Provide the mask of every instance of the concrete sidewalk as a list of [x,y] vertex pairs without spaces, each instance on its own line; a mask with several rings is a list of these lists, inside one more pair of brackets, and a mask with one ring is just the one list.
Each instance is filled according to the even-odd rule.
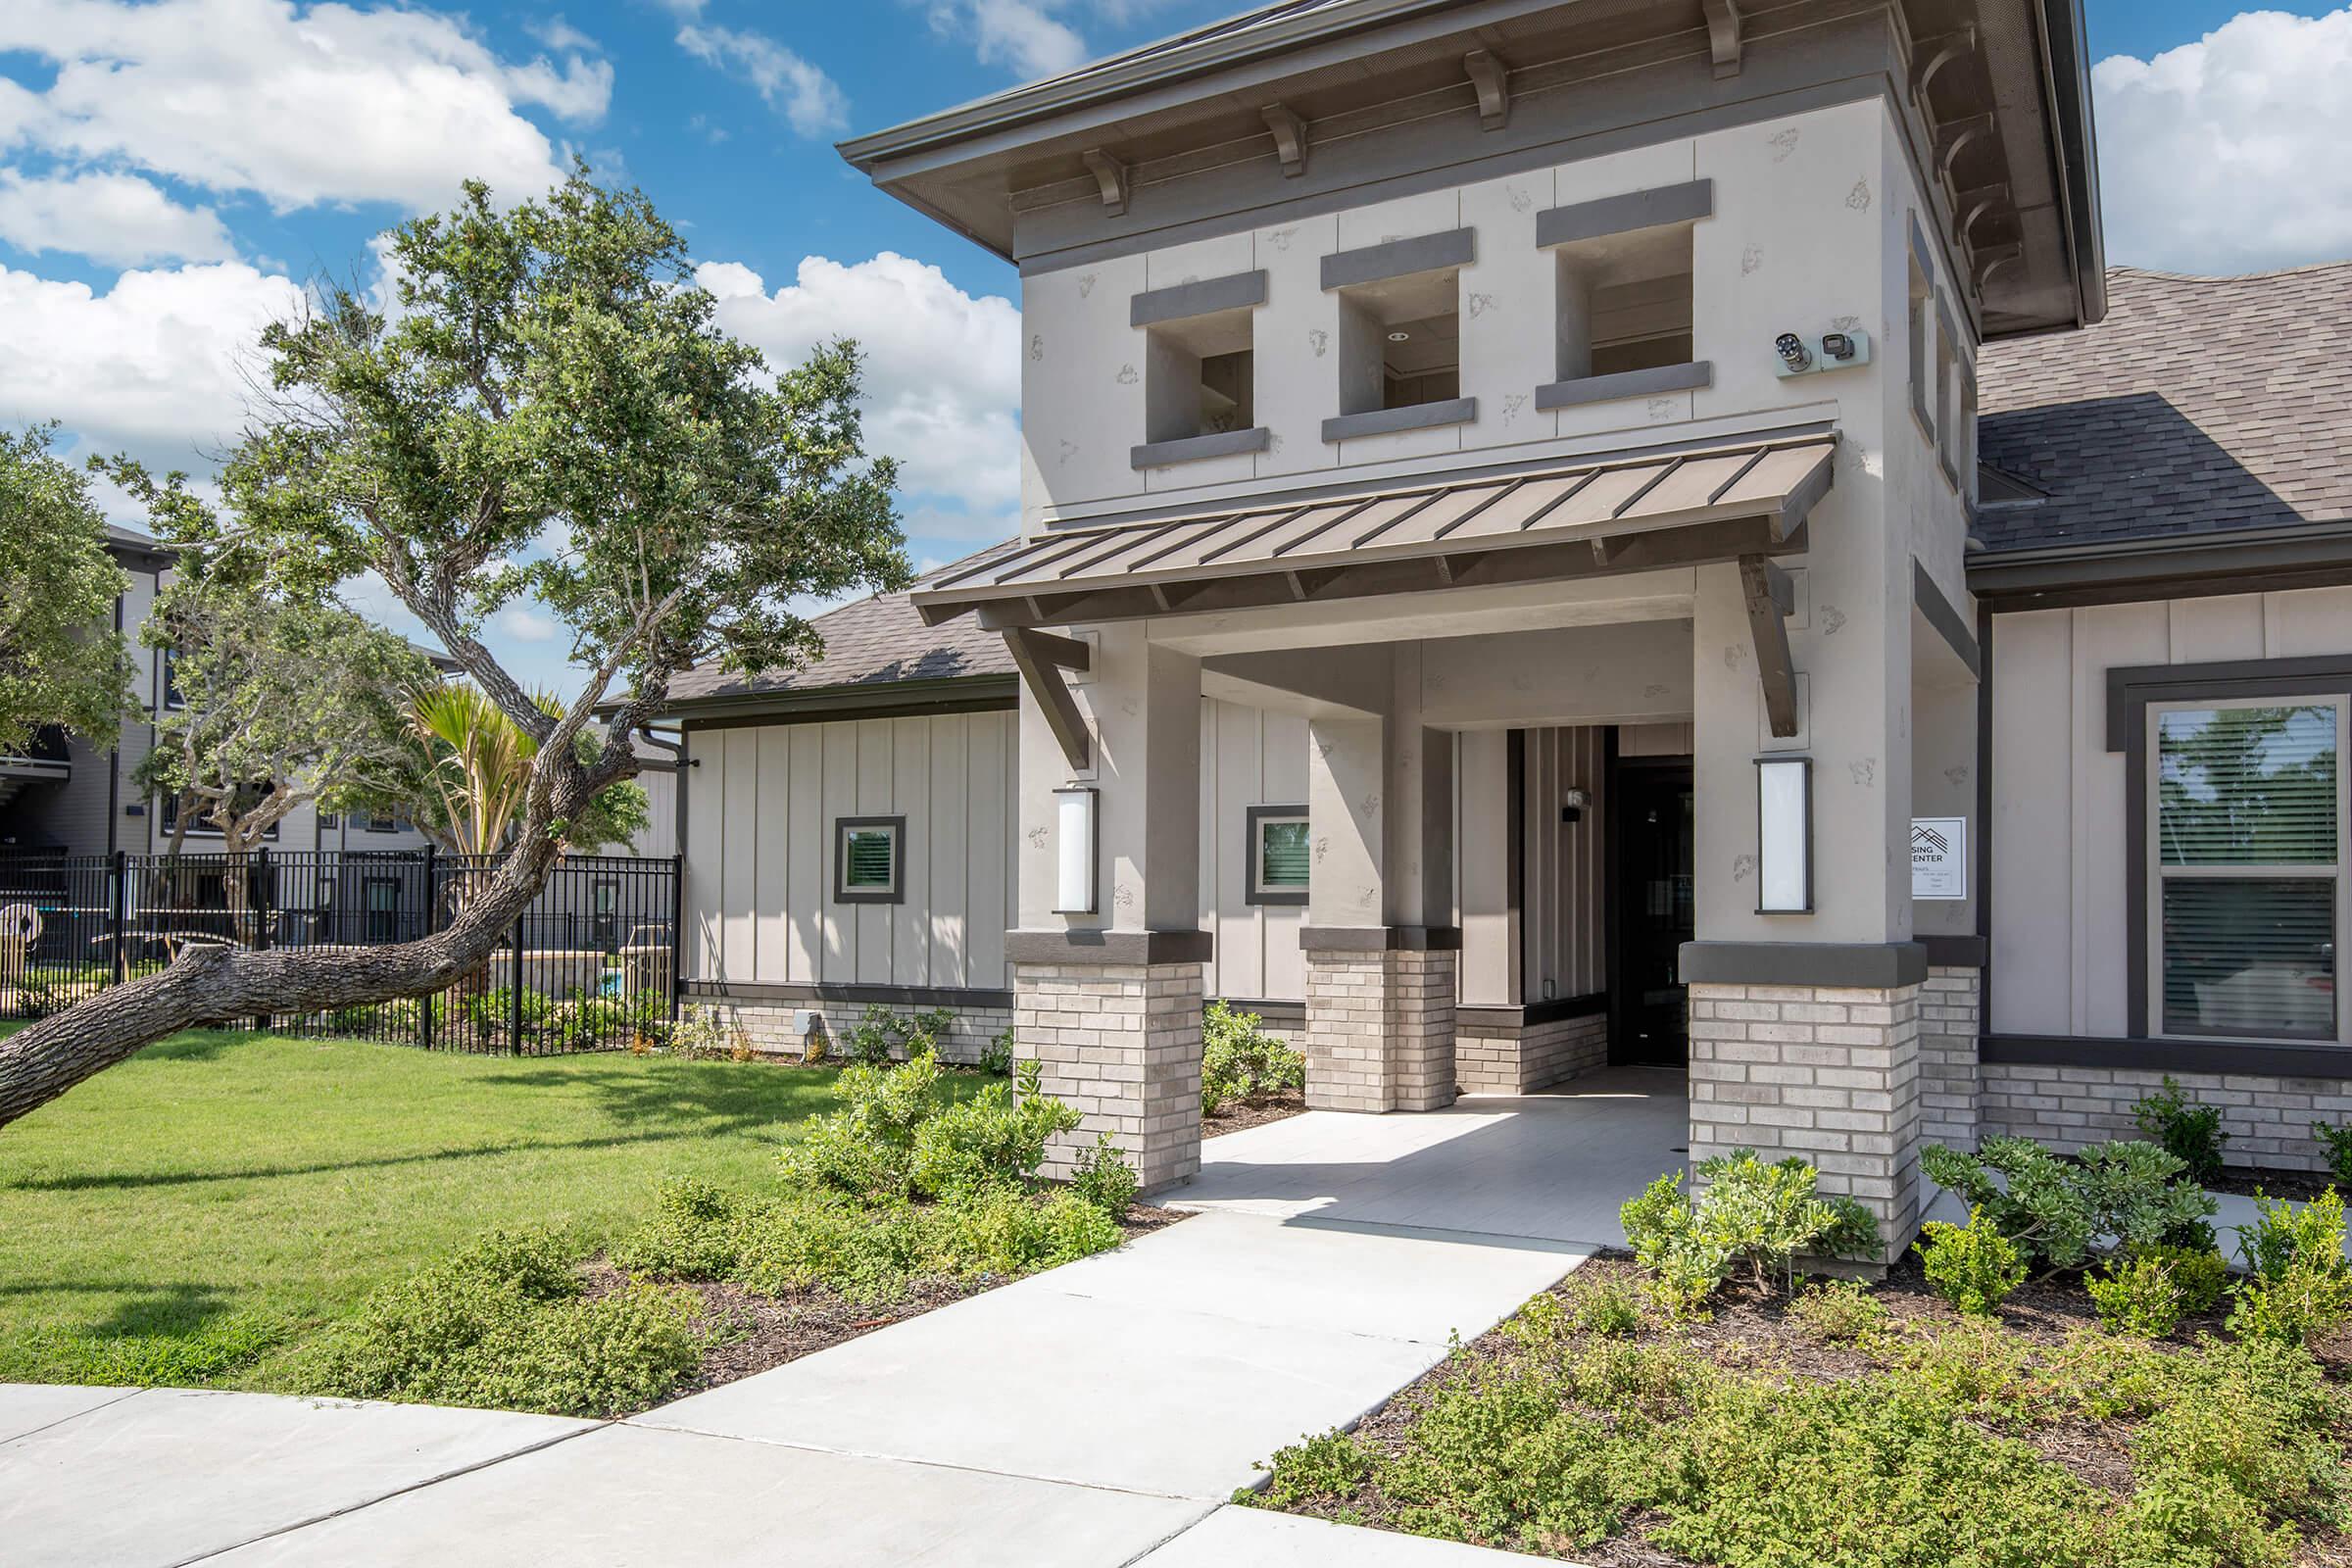
[[1450,1333],[1474,1338],[1590,1254],[1591,1248],[1554,1240],[1206,1212],[1116,1251],[1054,1270],[617,1424],[244,1395],[0,1388],[0,1536],[10,1565],[231,1563],[643,1564],[897,1563],[1188,1567],[1210,1562],[1444,1564],[1521,1559],[1219,1506],[1277,1446],[1356,1419],[1445,1356]]

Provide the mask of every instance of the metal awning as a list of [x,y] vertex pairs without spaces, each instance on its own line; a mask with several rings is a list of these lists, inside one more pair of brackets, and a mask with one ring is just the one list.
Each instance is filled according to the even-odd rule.
[[985,627],[1007,629],[1432,590],[1448,586],[1566,579],[1791,553],[1807,514],[1831,486],[1837,435],[1816,433],[1690,451],[1593,459],[1525,472],[1218,511],[1101,528],[1058,530],[939,579],[909,596],[928,625],[977,611]]

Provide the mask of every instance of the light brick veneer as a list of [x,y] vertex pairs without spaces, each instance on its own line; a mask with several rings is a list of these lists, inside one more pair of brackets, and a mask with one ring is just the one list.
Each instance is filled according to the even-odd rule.
[[[838,1058],[844,1053],[850,1033],[863,1020],[868,1003],[840,1001],[749,1003],[688,997],[688,1005],[717,1004],[731,1027],[742,1029],[757,1053],[801,1058],[806,1049],[805,1039],[795,1028],[795,1018],[812,1009],[822,1014],[828,1054]],[[1000,1005],[969,1006],[942,1004],[955,1016],[945,1035],[936,1044],[942,1061],[967,1065],[977,1063],[985,1047],[1012,1023],[1012,1009]],[[888,1004],[890,1010],[903,1018],[932,1008]]]
[[1690,1155],[1693,1163],[1745,1147],[1769,1158],[1796,1154],[1821,1170],[1821,1192],[1853,1197],[1877,1215],[1890,1261],[1909,1244],[1919,1224],[1917,1150],[1921,1131],[1919,986],[1868,989],[1695,983],[1690,986]]
[[[2132,1104],[2162,1086],[2162,1071],[1988,1063],[1982,1067],[1982,1133],[2027,1137],[2068,1153],[2110,1139],[2143,1137],[2132,1116]],[[2224,1130],[2231,1136],[2223,1152],[2230,1163],[2317,1170],[2328,1169],[2324,1152],[2309,1133],[2314,1121],[2340,1123],[2352,1119],[2352,1080],[2179,1072],[2172,1075],[2190,1099],[2222,1108]]]
[[1042,1091],[1079,1109],[1086,1118],[1079,1132],[1057,1140],[1049,1150],[1046,1174],[1064,1177],[1100,1133],[1107,1133],[1134,1166],[1146,1190],[1161,1188],[1200,1169],[1203,985],[1201,964],[1192,963],[1094,965],[1066,963],[1013,965],[1015,1056],[1040,1061]]
[[1457,1080],[1462,1094],[1516,1096],[1551,1087],[1607,1065],[1608,1020],[1604,1012],[1518,1027],[1458,1026],[1454,1049]]
[[1306,1022],[1299,1045],[1306,1057],[1306,1100],[1311,1108],[1371,1111],[1434,1109],[1451,1103],[1456,1097],[1455,1028],[1457,954],[1450,951],[1373,951],[1313,949],[1303,952],[1306,982]]
[[1933,967],[1920,993],[1921,1135],[1925,1140],[1972,1150],[1980,1138],[1980,1085],[1978,1067],[1982,970],[1972,967]]

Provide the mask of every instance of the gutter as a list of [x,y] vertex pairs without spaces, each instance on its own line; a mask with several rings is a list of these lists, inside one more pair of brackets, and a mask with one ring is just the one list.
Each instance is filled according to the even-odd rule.
[[2352,517],[2288,525],[2051,545],[2027,549],[1972,553],[1964,564],[1970,591],[1989,607],[2011,611],[2178,597],[2195,597],[2339,584],[2352,577]]
[[953,711],[1015,707],[1018,701],[1018,675],[1012,671],[999,673],[870,682],[807,689],[781,688],[673,703],[662,715],[663,720],[701,726],[815,719],[847,719],[869,716],[907,716],[914,710]]
[[2053,172],[2064,214],[2064,226],[2084,326],[2097,323],[2108,314],[2103,230],[2084,18],[2079,0],[2040,0],[2036,7],[2045,102],[2058,160]]

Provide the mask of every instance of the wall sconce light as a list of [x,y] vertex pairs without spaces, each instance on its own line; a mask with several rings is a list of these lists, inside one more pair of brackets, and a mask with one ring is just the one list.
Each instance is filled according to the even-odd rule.
[[1560,819],[1563,824],[1574,824],[1580,821],[1583,808],[1591,804],[1590,792],[1580,787],[1572,787],[1563,791]]
[[1057,880],[1054,912],[1066,914],[1092,914],[1097,908],[1099,829],[1098,824],[1098,790],[1092,787],[1071,787],[1054,790],[1054,831],[1057,858]]
[[1758,913],[1812,913],[1812,867],[1810,758],[1759,758],[1756,762],[1758,798]]

